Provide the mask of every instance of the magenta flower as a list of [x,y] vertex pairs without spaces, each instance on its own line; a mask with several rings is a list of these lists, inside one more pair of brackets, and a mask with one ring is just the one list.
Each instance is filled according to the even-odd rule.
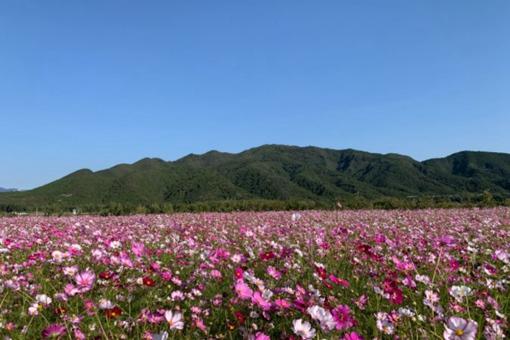
[[331,311],[332,314],[336,323],[336,329],[339,330],[344,330],[354,326],[354,320],[352,316],[351,317],[351,312],[350,308],[346,305],[340,305]]
[[364,340],[364,338],[356,332],[350,332],[352,333],[347,333],[343,336],[342,340]]
[[270,340],[270,337],[264,333],[262,332],[257,332],[255,335],[254,340]]
[[238,281],[235,286],[235,290],[239,298],[240,298],[244,300],[250,299],[252,298],[253,292],[249,287],[250,286],[246,285],[243,281]]
[[269,310],[271,307],[271,303],[265,299],[263,297],[261,293],[257,291],[258,292],[253,293],[252,299],[252,303],[256,304],[258,306],[265,311]]
[[42,331],[42,337],[45,338],[58,338],[63,335],[64,335],[66,331],[65,327],[59,324],[51,324]]
[[284,299],[276,299],[274,302],[277,307],[281,309],[287,309],[291,307],[291,303],[288,301]]

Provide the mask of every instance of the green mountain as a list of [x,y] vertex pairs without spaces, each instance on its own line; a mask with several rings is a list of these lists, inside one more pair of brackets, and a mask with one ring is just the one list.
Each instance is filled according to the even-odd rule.
[[165,203],[186,203],[229,200],[269,199],[274,200],[309,200],[327,202],[358,197],[373,199],[388,197],[404,198],[411,196],[460,195],[480,193],[487,190],[502,197],[510,197],[510,154],[463,151],[446,157],[419,162],[409,157],[397,154],[378,154],[352,150],[337,150],[313,147],[302,147],[278,145],[266,145],[235,154],[211,151],[202,155],[189,155],[176,161],[167,162],[160,159],[150,158],[143,159],[133,164],[121,164],[106,170],[94,172],[87,169],[79,170],[51,183],[29,191],[0,193],[0,203],[31,207],[48,204],[64,204],[69,207],[90,204],[127,203],[138,204]]

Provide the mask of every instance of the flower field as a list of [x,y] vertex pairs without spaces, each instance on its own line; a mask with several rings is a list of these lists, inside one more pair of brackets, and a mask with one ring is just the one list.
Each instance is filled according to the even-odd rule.
[[182,214],[115,217],[78,216],[66,217],[6,217],[0,219],[0,334],[3,338],[22,339],[56,338],[67,339],[288,339],[501,339],[507,336],[510,311],[510,208],[466,210],[292,212]]

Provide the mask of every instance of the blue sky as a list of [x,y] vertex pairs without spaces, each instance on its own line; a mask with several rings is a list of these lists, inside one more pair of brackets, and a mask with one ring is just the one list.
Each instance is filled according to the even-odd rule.
[[53,1],[6,0],[0,2],[0,144],[3,149],[0,170],[0,186],[26,189],[41,185],[81,168],[102,169],[122,162],[129,163],[144,157],[158,157],[171,161],[189,153],[201,153],[213,149],[234,152],[267,143],[273,143],[359,149],[382,153],[395,152],[407,154],[419,160],[441,156],[465,149],[510,152],[510,2],[506,0],[482,1],[459,0],[289,1],[248,0],[244,1],[137,1],[117,0]]

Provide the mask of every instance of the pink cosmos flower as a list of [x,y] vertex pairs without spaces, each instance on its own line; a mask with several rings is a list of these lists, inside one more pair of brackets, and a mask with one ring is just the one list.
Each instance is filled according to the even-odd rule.
[[96,278],[96,276],[92,271],[88,270],[84,271],[75,275],[75,281],[77,285],[77,287],[81,293],[91,290]]
[[271,307],[271,303],[265,299],[263,298],[261,293],[257,291],[258,292],[253,293],[252,299],[252,303],[256,304],[257,305],[262,309],[265,311],[269,310]]
[[353,326],[354,326],[354,320],[351,314],[351,312],[350,308],[346,305],[341,305],[332,310],[332,314],[336,323],[336,329],[338,330],[342,330],[347,329]]
[[145,247],[143,243],[139,242],[132,242],[131,247],[132,252],[138,257],[142,257],[144,255],[145,251]]
[[194,325],[198,328],[205,333],[207,332],[207,328],[203,320],[199,317],[195,317],[193,321],[194,321]]
[[288,301],[284,299],[276,299],[275,302],[274,302],[277,307],[281,309],[287,309],[291,307],[291,303]]
[[350,332],[352,333],[347,333],[343,336],[342,340],[364,340],[364,338],[362,336],[355,332]]
[[61,336],[66,333],[66,328],[63,326],[59,324],[51,324],[42,331],[42,337],[45,338],[57,338]]
[[267,269],[267,273],[272,277],[277,280],[279,280],[280,279],[282,275],[277,269],[272,266],[269,266]]
[[214,269],[210,272],[212,278],[219,279],[222,277],[222,273],[218,270]]
[[95,305],[93,301],[91,300],[86,300],[84,301],[84,305],[87,315],[89,315],[90,316],[95,314]]
[[244,300],[251,299],[253,294],[253,292],[248,285],[247,285],[242,281],[238,281],[235,285],[235,290],[239,298],[243,299]]
[[165,281],[170,281],[172,278],[172,273],[169,271],[165,271],[160,274],[161,278]]
[[458,317],[450,317],[445,325],[445,329],[443,334],[444,340],[473,340],[476,338],[477,328],[478,325],[476,321],[470,320],[466,320],[462,318]]
[[368,297],[365,295],[361,295],[355,302],[356,306],[361,310],[364,310],[366,305],[368,301]]
[[257,332],[255,335],[254,340],[270,340],[270,337],[264,333],[262,332]]
[[80,292],[79,291],[73,284],[72,284],[69,283],[64,286],[64,290],[65,294],[69,296],[73,296]]
[[80,329],[76,328],[73,332],[74,338],[77,340],[86,340],[86,336]]
[[338,285],[340,285],[347,288],[348,287],[350,286],[349,282],[343,279],[337,277],[333,274],[330,274],[329,277],[330,281]]

